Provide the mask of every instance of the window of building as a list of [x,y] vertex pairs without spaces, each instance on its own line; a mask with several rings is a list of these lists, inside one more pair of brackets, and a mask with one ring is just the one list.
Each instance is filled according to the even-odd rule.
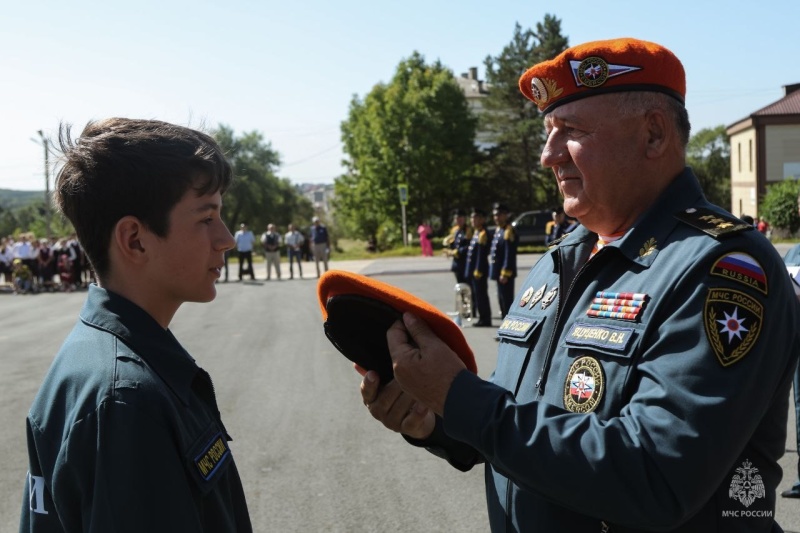
[[741,172],[742,171],[741,158],[741,143],[737,143],[737,151],[738,167],[738,171]]
[[753,145],[752,147],[753,142],[751,138],[749,141],[749,169],[752,173],[753,169]]

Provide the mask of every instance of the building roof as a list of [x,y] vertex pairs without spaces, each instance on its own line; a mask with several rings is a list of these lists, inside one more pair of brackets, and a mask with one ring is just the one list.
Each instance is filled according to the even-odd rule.
[[800,84],[785,86],[786,94],[783,98],[753,113],[752,116],[781,115],[800,115]]
[[477,78],[477,67],[471,67],[468,73],[464,73],[459,77],[455,77],[455,81],[460,87],[464,93],[467,99],[485,97],[488,93],[488,88],[485,83]]
[[800,124],[800,83],[783,86],[785,93],[784,97],[754,112],[746,117],[735,122],[727,127],[726,131],[728,135],[733,135],[754,126],[754,121],[770,121],[777,120],[782,121],[787,121],[792,124]]

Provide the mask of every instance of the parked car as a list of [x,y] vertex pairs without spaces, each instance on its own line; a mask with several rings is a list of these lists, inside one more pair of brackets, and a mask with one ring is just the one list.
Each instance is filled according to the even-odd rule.
[[518,237],[518,243],[523,246],[528,245],[545,245],[546,229],[548,222],[552,221],[552,211],[548,210],[537,210],[535,211],[527,211],[520,214],[511,222]]

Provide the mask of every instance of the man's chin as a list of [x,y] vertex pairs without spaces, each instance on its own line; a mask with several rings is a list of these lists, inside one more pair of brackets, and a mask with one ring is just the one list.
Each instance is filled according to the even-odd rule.
[[574,218],[579,218],[583,210],[580,202],[577,198],[571,197],[565,197],[563,204],[564,211],[567,216]]

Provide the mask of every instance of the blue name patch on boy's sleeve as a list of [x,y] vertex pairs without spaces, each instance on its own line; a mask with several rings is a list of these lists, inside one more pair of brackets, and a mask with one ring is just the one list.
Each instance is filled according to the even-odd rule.
[[220,467],[230,455],[230,451],[223,435],[219,433],[213,437],[205,448],[195,459],[195,464],[202,478],[207,481],[213,477]]
[[536,324],[536,320],[531,318],[515,317],[506,317],[503,321],[498,331],[506,336],[522,338],[525,337],[532,327]]
[[581,322],[576,322],[570,329],[566,337],[566,344],[573,346],[591,346],[603,348],[621,352],[627,350],[634,333],[634,328],[626,328],[614,326],[590,324]]

